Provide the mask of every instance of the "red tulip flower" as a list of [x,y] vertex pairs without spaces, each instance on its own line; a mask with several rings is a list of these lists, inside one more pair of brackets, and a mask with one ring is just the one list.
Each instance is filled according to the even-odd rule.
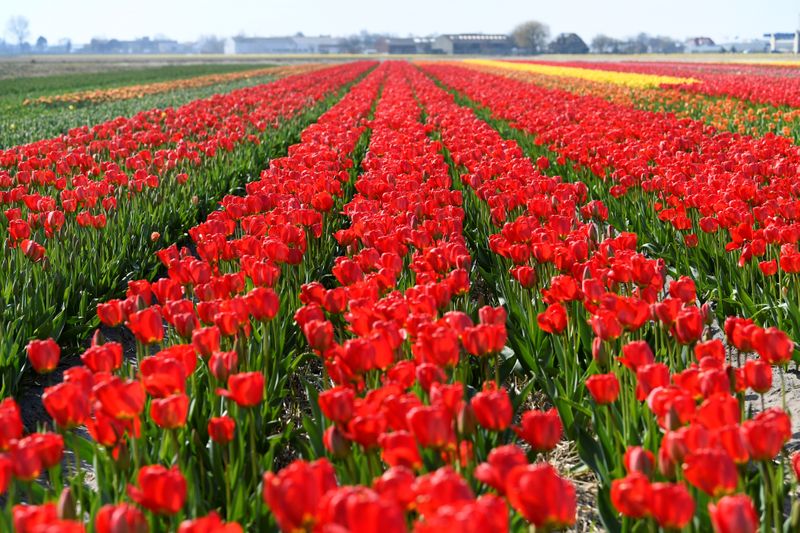
[[673,483],[653,483],[651,487],[651,503],[650,510],[658,525],[666,530],[681,530],[694,518],[695,502],[684,484]]
[[489,382],[484,386],[484,390],[476,394],[471,401],[471,405],[479,424],[483,427],[491,431],[501,431],[506,429],[511,423],[513,415],[513,408],[507,392],[504,388],[498,388],[494,382]]
[[391,467],[399,466],[414,469],[419,468],[422,464],[422,460],[418,448],[417,442],[412,434],[407,431],[395,431],[390,433],[383,433],[378,440],[378,444],[381,448],[381,456],[384,462]]
[[238,523],[234,522],[224,523],[220,517],[213,511],[206,516],[192,520],[186,520],[181,523],[176,533],[242,533],[243,529]]
[[228,379],[228,389],[217,389],[217,394],[225,397],[231,399],[241,407],[253,407],[257,406],[263,401],[265,380],[264,375],[259,372],[249,372],[231,375]]
[[725,496],[720,499],[715,503],[709,503],[708,510],[715,533],[756,533],[759,528],[759,522],[757,513],[751,499],[742,493],[737,495]]
[[620,391],[620,385],[618,379],[614,373],[600,374],[593,375],[586,379],[586,386],[595,402],[599,405],[606,405],[615,402],[619,395]]
[[128,485],[128,495],[138,504],[154,513],[171,515],[176,513],[184,506],[187,488],[185,479],[177,467],[167,469],[160,465],[149,465],[141,468],[137,476],[138,486]]
[[513,508],[518,512],[530,523],[538,528],[547,528],[558,529],[564,528],[574,525],[576,518],[576,494],[574,486],[568,481],[560,477],[552,466],[546,463],[541,463],[534,465],[518,466],[511,471],[507,477],[506,488],[507,499]]
[[769,391],[772,387],[772,367],[766,361],[759,359],[750,359],[745,362],[744,369],[745,378],[747,386],[759,394],[763,394]]
[[128,327],[135,336],[138,342],[145,344],[149,344],[161,342],[164,336],[164,330],[161,313],[157,307],[149,307],[139,311],[135,312],[129,315],[128,320]]
[[530,444],[534,451],[542,453],[552,451],[560,441],[563,431],[563,425],[556,409],[553,408],[547,411],[529,410],[522,415],[521,424],[514,429],[518,436]]
[[299,460],[292,463],[277,474],[266,472],[263,478],[263,497],[265,502],[274,514],[279,527],[285,532],[291,532],[305,529],[314,524],[323,496],[329,491],[336,488],[337,484],[333,467],[325,458],[312,462]]
[[41,526],[48,526],[57,520],[57,511],[55,502],[41,505],[27,505],[25,504],[15,505],[12,510],[14,530],[18,533],[29,533],[34,531]]
[[73,382],[63,382],[55,386],[46,388],[42,396],[42,402],[48,413],[59,427],[63,429],[70,429],[84,424],[90,413],[90,407],[89,400],[80,384]]
[[98,510],[95,520],[95,529],[96,533],[115,533],[119,532],[134,533],[148,533],[149,528],[145,515],[138,508],[133,505],[123,503],[118,505],[105,505]]
[[615,508],[623,515],[632,518],[641,518],[649,515],[651,511],[652,501],[652,487],[648,478],[644,474],[637,472],[633,472],[623,478],[614,480],[611,487],[611,500]]
[[544,312],[537,314],[537,325],[544,331],[551,334],[559,334],[566,330],[568,318],[565,307],[560,303],[552,303]]
[[31,340],[27,346],[27,354],[31,365],[37,373],[43,374],[51,372],[57,367],[60,357],[60,348],[54,340],[49,339],[43,340]]
[[215,442],[223,446],[233,440],[236,426],[235,420],[227,416],[222,416],[209,419],[208,428],[209,437]]
[[688,453],[684,460],[684,474],[687,481],[707,494],[714,497],[731,493],[736,489],[738,482],[738,474],[735,464],[731,458],[724,450],[706,448]]
[[22,437],[23,431],[23,426],[20,411],[18,406],[14,399],[9,397],[0,401],[0,451],[6,451],[11,446],[12,442]]
[[173,429],[183,427],[186,423],[189,407],[189,397],[184,394],[175,394],[164,398],[157,398],[152,401],[150,407],[150,415],[156,425],[164,429]]
[[513,469],[518,466],[524,466],[528,464],[525,452],[516,445],[505,445],[494,448],[490,451],[486,462],[479,465],[475,468],[474,475],[476,479],[492,487],[501,495],[505,495],[508,476]]

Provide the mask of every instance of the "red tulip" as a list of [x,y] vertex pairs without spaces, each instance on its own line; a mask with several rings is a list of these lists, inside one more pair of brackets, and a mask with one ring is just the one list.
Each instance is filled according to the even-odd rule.
[[245,298],[247,302],[250,314],[258,321],[264,322],[271,320],[278,314],[280,299],[273,289],[261,287],[256,287],[248,293]]
[[413,472],[409,469],[404,467],[392,467],[385,472],[373,481],[372,487],[380,496],[390,501],[394,501],[404,509],[409,507],[414,500],[416,496],[413,489],[413,485],[416,479]]
[[60,348],[54,340],[50,339],[44,340],[31,340],[27,346],[27,353],[29,361],[36,372],[42,374],[51,372],[57,367],[60,357]]
[[189,397],[184,394],[176,394],[167,397],[154,399],[151,403],[150,408],[150,413],[151,417],[157,426],[166,429],[173,429],[185,426],[189,407]]
[[623,354],[620,358],[620,362],[627,367],[636,372],[639,367],[655,363],[655,359],[652,351],[646,341],[633,341],[623,346]]
[[337,484],[333,467],[325,458],[310,463],[302,460],[295,461],[278,473],[266,472],[263,479],[263,497],[265,502],[274,514],[279,527],[285,532],[304,530],[315,522],[322,498],[329,491],[336,488]]
[[716,533],[757,533],[759,526],[758,516],[751,499],[742,493],[737,495],[725,496],[720,499],[715,503],[709,503],[708,508],[712,524]]
[[137,478],[138,486],[128,485],[128,494],[132,500],[152,512],[160,514],[175,514],[183,507],[186,497],[187,488],[185,479],[177,467],[167,469],[160,465],[151,465],[140,468]]
[[132,505],[123,503],[118,505],[105,505],[98,510],[95,520],[95,529],[96,533],[148,533],[148,526],[147,521],[143,513],[136,507]]
[[140,381],[124,380],[114,376],[104,382],[96,385],[93,391],[102,408],[109,416],[121,420],[136,418],[143,411],[145,400],[145,392]]
[[483,427],[491,431],[501,431],[506,429],[511,423],[513,415],[513,408],[507,392],[504,388],[498,388],[493,381],[484,385],[484,390],[476,394],[471,400],[471,404],[478,422]]
[[391,467],[400,466],[415,469],[419,468],[422,464],[422,460],[417,446],[417,442],[412,434],[407,431],[396,431],[389,433],[384,433],[378,438],[378,443],[381,448],[381,456],[384,462]]
[[70,429],[84,424],[90,413],[89,399],[81,385],[74,382],[63,382],[57,385],[46,388],[42,396],[42,402],[48,413],[59,427],[63,429]]
[[139,311],[135,312],[129,315],[128,320],[128,327],[135,336],[138,342],[145,344],[149,344],[161,342],[164,336],[164,330],[162,320],[162,315],[157,307],[149,307]]
[[22,504],[14,506],[12,511],[14,530],[18,533],[32,533],[37,530],[39,526],[47,526],[58,520],[55,502],[41,505],[30,505]]
[[228,389],[217,389],[217,394],[233,400],[238,405],[242,407],[253,407],[257,406],[263,401],[265,380],[263,374],[259,372],[249,372],[231,375],[228,379]]
[[521,425],[513,428],[518,436],[530,444],[533,450],[537,452],[548,452],[555,448],[562,436],[563,428],[557,409],[553,408],[547,411],[530,410],[522,414]]
[[114,299],[104,303],[99,303],[97,307],[97,315],[102,323],[110,327],[114,327],[122,323],[125,317],[121,303],[121,300]]
[[208,432],[211,439],[219,444],[224,445],[233,440],[236,426],[235,420],[227,416],[223,416],[219,417],[210,418],[208,425]]
[[595,402],[599,405],[605,405],[615,402],[619,395],[620,391],[620,384],[615,374],[610,373],[608,374],[598,374],[590,376],[586,380],[586,386]]
[[424,447],[431,448],[440,449],[455,443],[455,436],[453,426],[453,419],[447,411],[441,407],[429,406],[422,406],[412,408],[407,415],[408,426],[420,445]]
[[163,398],[173,394],[185,392],[186,386],[187,373],[184,365],[181,360],[155,356],[145,357],[141,362],[140,371],[143,384],[147,393],[156,398]]
[[653,453],[639,446],[628,447],[624,455],[623,463],[628,474],[634,473],[634,472],[643,474],[649,478],[652,474],[654,469],[655,461]]
[[238,353],[234,350],[224,352],[220,351],[214,352],[208,360],[208,366],[211,373],[215,379],[221,382],[226,382],[229,376],[236,371],[238,364]]
[[213,511],[205,517],[192,520],[186,520],[181,523],[178,529],[178,533],[241,533],[243,530],[239,524],[234,522],[224,523],[218,515]]
[[199,355],[204,358],[208,358],[215,352],[219,350],[220,346],[221,334],[219,329],[215,326],[194,329],[192,333],[192,344]]
[[568,481],[560,477],[552,466],[546,463],[541,463],[534,465],[518,466],[509,473],[506,484],[507,498],[512,507],[518,511],[527,521],[536,527],[558,529],[564,528],[574,525],[576,518],[576,495],[574,486]]
[[623,515],[632,518],[641,518],[647,516],[651,513],[652,499],[652,487],[646,475],[634,471],[623,478],[614,480],[611,487],[611,500],[615,508]]
[[0,451],[4,451],[8,450],[12,442],[22,437],[23,427],[19,408],[14,399],[9,397],[0,401]]
[[705,326],[703,317],[698,307],[688,307],[680,311],[677,316],[673,328],[673,333],[677,341],[681,344],[691,344],[699,340],[701,337]]
[[738,482],[738,473],[734,462],[724,450],[707,448],[691,452],[685,457],[684,474],[687,481],[710,496],[716,497],[731,493],[736,489]]
[[81,356],[81,360],[93,373],[102,372],[113,372],[121,367],[123,360],[123,352],[122,345],[116,342],[109,342],[98,345],[93,345],[85,351]]
[[354,414],[355,394],[353,390],[349,388],[339,386],[320,392],[318,398],[318,402],[321,410],[325,417],[334,422],[340,424],[347,424]]
[[694,515],[695,503],[691,495],[684,485],[669,483],[655,483],[650,486],[652,496],[650,510],[658,525],[663,528],[679,530],[685,527],[692,519]]
[[467,482],[450,467],[442,467],[435,471],[424,475],[417,478],[413,486],[416,497],[416,507],[419,514],[425,517],[434,515],[441,508],[445,506],[457,507],[473,500],[474,496]]
[[772,387],[772,369],[770,365],[763,360],[758,359],[754,360],[751,359],[746,361],[744,367],[745,379],[748,387],[761,394],[768,392]]
[[555,334],[559,334],[566,330],[568,318],[566,310],[561,303],[553,303],[544,312],[537,314],[537,323],[540,329],[548,333]]
[[785,332],[773,327],[757,330],[752,338],[753,346],[762,358],[770,364],[777,365],[785,365],[791,360],[794,349],[794,343]]
[[475,468],[474,475],[476,479],[492,487],[501,495],[505,495],[508,475],[515,467],[527,465],[527,459],[524,451],[515,445],[505,445],[494,448],[490,451],[486,462],[479,465]]
[[750,457],[756,461],[770,461],[780,452],[787,439],[784,438],[784,432],[778,424],[772,423],[768,420],[760,419],[756,418],[742,422],[741,431],[747,445]]

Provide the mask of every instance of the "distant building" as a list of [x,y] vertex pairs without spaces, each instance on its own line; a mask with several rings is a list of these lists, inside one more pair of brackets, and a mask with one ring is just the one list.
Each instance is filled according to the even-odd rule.
[[435,39],[432,45],[432,52],[453,55],[467,54],[474,55],[510,55],[514,46],[512,39],[508,35],[500,34],[447,34],[439,36]]
[[233,37],[225,40],[224,50],[224,54],[268,54],[297,53],[297,46],[292,37]]
[[748,41],[740,41],[721,43],[721,45],[727,52],[748,54],[755,53],[766,53],[770,51],[770,44],[767,40],[755,39]]
[[382,38],[376,42],[376,52],[383,54],[399,54],[403,55],[418,54],[430,54],[434,40],[431,38]]
[[696,37],[685,40],[684,52],[689,53],[713,53],[724,52],[725,50],[722,46],[718,45],[709,37]]
[[295,36],[293,37],[234,37],[226,40],[224,48],[224,54],[336,54],[346,51],[347,41],[339,38],[325,37],[313,37]]
[[297,53],[322,54],[334,54],[341,53],[346,51],[347,43],[345,39],[324,36],[318,37],[307,37],[302,36],[291,38],[297,46]]
[[762,36],[769,41],[769,51],[775,53],[780,53],[780,52],[797,54],[800,50],[800,30],[790,33],[766,33]]

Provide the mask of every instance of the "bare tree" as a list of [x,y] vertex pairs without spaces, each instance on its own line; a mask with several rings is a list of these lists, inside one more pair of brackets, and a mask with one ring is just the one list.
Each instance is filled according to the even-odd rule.
[[16,38],[17,42],[20,47],[23,45],[29,34],[29,23],[28,19],[22,16],[12,16],[7,23],[7,31]]
[[618,40],[602,34],[599,34],[592,39],[591,44],[592,50],[596,53],[616,53],[620,42]]
[[528,21],[518,25],[513,31],[512,36],[516,45],[520,48],[533,54],[545,52],[547,41],[549,37],[549,27],[541,22],[535,21]]

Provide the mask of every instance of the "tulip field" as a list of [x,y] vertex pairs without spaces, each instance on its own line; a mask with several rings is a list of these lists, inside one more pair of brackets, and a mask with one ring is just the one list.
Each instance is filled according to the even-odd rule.
[[[800,406],[791,393],[798,380],[800,305],[800,65],[646,62],[448,61],[362,61],[284,66],[48,97],[25,105],[97,104],[254,78],[258,83],[97,122],[0,151],[0,531],[125,533],[266,531],[336,533],[568,531],[739,533],[800,530],[800,441],[795,437]],[[38,386],[45,416],[35,417],[28,399]]]

